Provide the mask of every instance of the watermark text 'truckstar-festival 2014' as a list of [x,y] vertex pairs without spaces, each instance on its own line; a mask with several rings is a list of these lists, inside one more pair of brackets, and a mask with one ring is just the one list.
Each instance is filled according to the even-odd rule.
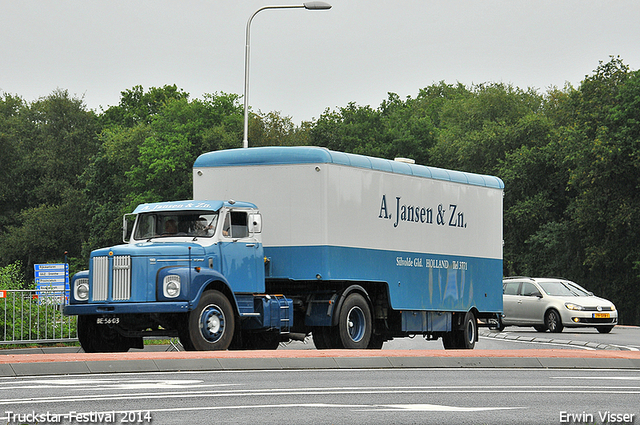
[[70,411],[65,413],[37,412],[34,411],[26,413],[9,411],[5,411],[7,418],[7,423],[41,423],[45,424],[54,423],[82,423],[95,424],[118,423],[148,423],[152,422],[151,411],[129,411],[87,412],[80,412]]

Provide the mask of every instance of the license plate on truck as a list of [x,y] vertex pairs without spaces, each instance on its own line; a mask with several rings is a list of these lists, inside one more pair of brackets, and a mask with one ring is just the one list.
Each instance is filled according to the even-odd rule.
[[117,324],[121,321],[118,317],[99,317],[97,318],[96,319],[96,324],[101,325]]

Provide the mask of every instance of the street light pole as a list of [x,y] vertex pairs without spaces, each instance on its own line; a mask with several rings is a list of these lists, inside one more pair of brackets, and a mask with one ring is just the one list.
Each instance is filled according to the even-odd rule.
[[250,45],[250,26],[253,19],[258,12],[268,9],[286,9],[303,8],[309,10],[326,10],[332,7],[330,4],[319,1],[314,1],[310,2],[307,2],[301,5],[272,5],[261,7],[252,14],[247,22],[246,28],[245,47],[245,65],[244,88],[244,128],[243,147],[248,148],[248,121],[249,111],[248,113],[249,73]]

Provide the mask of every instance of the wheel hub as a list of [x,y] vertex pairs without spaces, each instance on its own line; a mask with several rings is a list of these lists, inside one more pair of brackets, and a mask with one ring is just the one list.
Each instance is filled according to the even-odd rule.
[[224,332],[225,322],[225,316],[221,309],[215,305],[208,305],[203,311],[201,315],[200,326],[203,337],[208,341],[212,343],[217,342],[222,336]]

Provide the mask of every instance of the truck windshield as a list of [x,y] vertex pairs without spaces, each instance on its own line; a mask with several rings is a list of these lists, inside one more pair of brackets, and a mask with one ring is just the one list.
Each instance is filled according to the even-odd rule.
[[194,212],[182,213],[172,211],[165,213],[145,213],[139,215],[135,232],[134,239],[139,240],[162,237],[213,237],[218,219],[218,213],[209,211],[201,213]]

